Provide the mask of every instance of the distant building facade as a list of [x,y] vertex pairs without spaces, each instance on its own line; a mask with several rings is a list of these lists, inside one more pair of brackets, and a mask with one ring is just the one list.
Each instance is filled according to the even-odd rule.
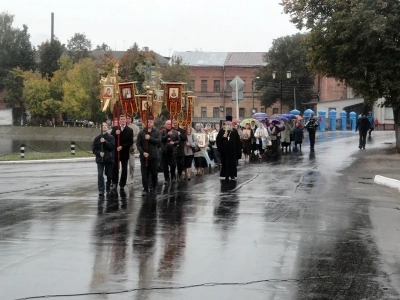
[[182,62],[190,67],[192,78],[188,88],[194,91],[196,98],[195,102],[193,122],[208,123],[212,124],[217,123],[227,115],[231,115],[236,119],[236,103],[232,98],[232,89],[229,83],[238,75],[245,83],[243,90],[243,101],[239,101],[239,119],[251,117],[253,109],[257,112],[265,112],[270,115],[274,113],[278,113],[279,107],[279,102],[270,108],[266,108],[261,105],[260,100],[261,93],[252,90],[252,81],[254,81],[254,89],[256,85],[255,77],[261,67],[266,65],[264,60],[266,53],[262,52],[174,52],[173,57],[182,57]]

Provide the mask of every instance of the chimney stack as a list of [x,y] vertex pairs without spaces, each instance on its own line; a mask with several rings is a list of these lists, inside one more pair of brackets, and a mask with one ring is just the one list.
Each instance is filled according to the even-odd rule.
[[54,39],[54,14],[52,11],[51,16],[51,41],[55,40]]

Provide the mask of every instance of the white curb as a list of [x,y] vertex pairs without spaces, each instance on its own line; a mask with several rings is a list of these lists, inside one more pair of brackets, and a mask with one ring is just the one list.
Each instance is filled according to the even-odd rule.
[[95,161],[95,157],[88,157],[86,158],[75,158],[55,159],[51,159],[35,160],[31,160],[11,161],[0,161],[0,165],[5,164],[3,165],[22,164],[42,164],[61,163],[67,163],[86,162],[93,162]]
[[400,192],[400,181],[395,179],[390,178],[379,175],[376,175],[374,179],[374,182],[377,184],[385,186],[396,189]]

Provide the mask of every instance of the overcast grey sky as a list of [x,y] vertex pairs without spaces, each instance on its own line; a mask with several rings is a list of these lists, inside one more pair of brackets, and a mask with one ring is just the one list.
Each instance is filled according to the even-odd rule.
[[66,43],[76,32],[84,33],[92,42],[93,47],[104,42],[116,50],[125,50],[135,42],[141,47],[147,46],[151,49],[165,56],[171,55],[173,51],[192,51],[196,50],[209,51],[257,51],[266,52],[271,47],[273,39],[298,32],[287,15],[282,14],[282,8],[279,4],[281,0],[195,0],[154,0],[150,1],[128,0],[33,0],[17,0],[7,1],[3,0],[0,8],[1,12],[7,11],[15,16],[14,25],[20,27],[24,24],[28,25],[32,43],[36,46],[50,37],[50,28],[51,12],[55,12],[55,34],[62,43]]

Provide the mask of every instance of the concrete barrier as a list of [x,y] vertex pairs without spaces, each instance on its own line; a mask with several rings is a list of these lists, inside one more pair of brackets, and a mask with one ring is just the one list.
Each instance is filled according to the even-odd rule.
[[400,192],[400,181],[392,178],[385,177],[380,175],[376,175],[374,179],[374,182],[377,184],[385,186],[396,189]]

